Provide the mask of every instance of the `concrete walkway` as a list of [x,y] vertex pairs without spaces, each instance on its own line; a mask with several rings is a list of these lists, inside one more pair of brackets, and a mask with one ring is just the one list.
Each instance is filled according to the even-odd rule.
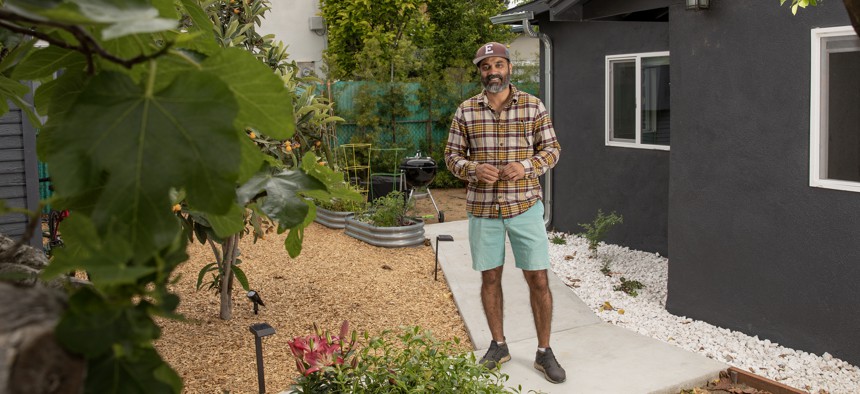
[[[550,285],[554,300],[551,346],[560,364],[567,370],[567,381],[561,384],[553,384],[545,380],[543,374],[533,368],[537,342],[528,296],[528,288],[521,272],[515,267],[510,250],[508,250],[503,277],[505,332],[513,360],[502,365],[502,371],[511,378],[506,385],[512,387],[522,386],[523,393],[533,390],[548,393],[599,393],[604,394],[669,393],[676,394],[682,389],[695,387],[717,377],[720,371],[727,369],[726,365],[668,344],[604,322],[563,283],[550,271]],[[491,338],[480,300],[480,274],[471,269],[467,220],[425,225],[425,236],[432,240],[435,249],[437,234],[453,235],[454,242],[440,242],[438,259],[473,343],[477,347],[476,358],[480,358],[489,346]]]

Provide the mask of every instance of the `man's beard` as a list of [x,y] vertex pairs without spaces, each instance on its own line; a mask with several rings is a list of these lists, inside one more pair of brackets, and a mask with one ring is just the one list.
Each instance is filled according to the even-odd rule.
[[[504,77],[500,74],[493,74],[487,75],[484,79],[483,77],[481,81],[484,88],[487,92],[495,94],[500,92],[504,90],[510,83],[510,73],[505,73]],[[501,83],[495,82],[489,82],[493,78],[499,78],[501,81]]]

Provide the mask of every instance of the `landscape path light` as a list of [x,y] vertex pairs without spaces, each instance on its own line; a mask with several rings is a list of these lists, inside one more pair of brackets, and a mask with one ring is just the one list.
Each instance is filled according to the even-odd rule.
[[247,296],[253,303],[253,311],[255,315],[258,314],[258,306],[265,306],[265,305],[260,296],[258,292],[254,290],[250,290],[249,292],[248,290]]
[[264,370],[263,366],[262,343],[261,338],[264,337],[275,334],[275,329],[267,323],[258,323],[250,326],[250,330],[254,335],[255,339],[256,357],[259,393],[264,394],[265,393]]
[[438,267],[439,257],[438,258],[439,242],[442,241],[454,241],[453,237],[451,235],[441,234],[436,236],[436,252],[434,270],[434,281],[437,280]]

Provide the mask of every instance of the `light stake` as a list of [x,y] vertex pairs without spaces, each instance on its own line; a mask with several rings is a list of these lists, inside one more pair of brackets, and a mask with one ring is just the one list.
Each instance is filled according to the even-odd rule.
[[438,256],[439,242],[442,241],[452,241],[454,240],[452,236],[451,235],[447,235],[441,234],[443,235],[437,235],[436,240],[436,254],[434,270],[434,281],[437,280],[438,267],[438,263],[439,259]]

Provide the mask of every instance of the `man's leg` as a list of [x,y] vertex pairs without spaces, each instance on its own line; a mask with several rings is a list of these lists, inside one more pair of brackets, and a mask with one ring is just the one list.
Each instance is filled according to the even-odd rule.
[[538,343],[538,348],[545,348],[549,347],[551,328],[553,299],[548,285],[547,270],[537,270],[535,271],[523,271],[526,280],[529,287],[530,301],[537,333]]
[[481,294],[481,298],[485,314],[493,340],[497,342],[504,342],[503,311],[503,292],[501,284],[503,266],[481,272],[482,277]]

